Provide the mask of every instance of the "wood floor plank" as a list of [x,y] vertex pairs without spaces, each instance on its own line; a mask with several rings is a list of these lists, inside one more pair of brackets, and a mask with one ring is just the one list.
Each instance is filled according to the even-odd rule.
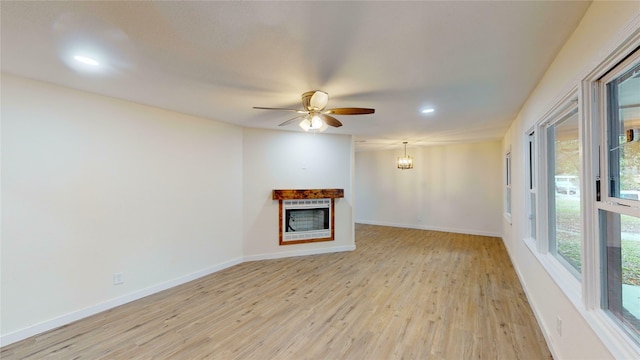
[[10,345],[0,349],[1,359],[361,359],[479,359],[483,358],[546,359],[552,358],[501,241],[497,238],[356,224],[356,251],[244,263],[191,282]]

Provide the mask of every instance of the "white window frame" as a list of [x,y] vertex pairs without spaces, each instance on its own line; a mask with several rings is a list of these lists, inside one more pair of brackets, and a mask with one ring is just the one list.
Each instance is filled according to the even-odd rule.
[[[578,86],[574,86],[562,97],[556,103],[541,119],[535,126],[525,133],[526,138],[532,132],[537,133],[535,154],[537,158],[536,189],[537,193],[536,216],[537,214],[536,231],[537,237],[535,242],[530,240],[525,241],[530,250],[538,259],[548,273],[574,304],[580,304],[582,296],[581,282],[557,257],[550,253],[549,248],[550,243],[549,236],[549,194],[555,194],[555,184],[550,185],[547,180],[549,175],[549,166],[547,150],[548,148],[547,129],[557,123],[568,111],[573,111],[578,103],[578,117],[581,117],[580,111]],[[580,138],[582,142],[582,121],[579,125]],[[584,181],[580,180],[581,194]],[[584,250],[584,236],[582,236],[582,248]],[[580,177],[584,176],[582,168]],[[584,213],[581,207],[581,214]]]
[[[581,77],[579,92],[581,121],[584,125],[581,131],[584,158],[581,163],[583,179],[581,186],[583,197],[582,207],[583,241],[582,293],[581,302],[569,296],[576,308],[609,350],[615,358],[640,358],[640,348],[608,314],[601,307],[601,263],[600,255],[598,215],[599,208],[606,210],[608,205],[605,201],[596,202],[596,183],[601,174],[605,176],[604,170],[609,168],[600,160],[601,149],[605,135],[606,118],[603,116],[606,110],[602,108],[600,101],[602,95],[599,80],[619,63],[640,46],[640,17],[636,17],[608,46],[609,52],[605,52],[598,65]],[[600,181],[600,193],[608,196],[608,189],[603,186],[605,181]]]
[[[606,84],[622,74],[635,64],[640,63],[640,47],[631,56],[607,70],[606,74],[597,80],[589,82],[592,92],[592,109],[595,115],[593,119],[597,126],[596,130],[593,135],[594,141],[601,149],[593,156],[599,159],[600,167],[595,167],[600,179],[600,200],[592,198],[593,212],[594,236],[599,240],[599,230],[598,211],[603,210],[613,213],[640,217],[640,207],[637,201],[633,201],[610,196],[610,182],[608,181],[609,169],[608,138],[608,128]],[[597,277],[594,270],[592,285],[594,288],[589,295],[591,296],[589,304],[595,311],[602,312],[614,322],[618,332],[623,332],[622,336],[629,337],[611,317],[606,309],[601,309],[603,286],[602,273],[598,272]],[[593,252],[597,252],[598,268],[605,267],[599,255],[602,250],[598,241],[594,241],[594,247],[599,246]],[[640,351],[640,345],[633,343],[636,348]]]
[[[545,176],[542,180],[547,186],[547,190],[544,194],[546,199],[546,205],[543,216],[546,227],[546,248],[549,253],[553,255],[554,259],[558,262],[580,281],[582,277],[581,271],[577,271],[568,261],[558,254],[552,254],[550,248],[557,243],[557,238],[550,238],[551,221],[555,221],[555,217],[551,220],[551,214],[557,209],[550,207],[550,198],[556,198],[555,180],[552,181],[554,174],[549,174],[551,163],[555,164],[555,155],[555,143],[553,145],[554,153],[552,154],[549,151],[555,139],[549,139],[549,131],[571,116],[575,113],[578,118],[578,133],[580,176],[580,188],[584,182],[584,178],[582,162],[583,160],[582,151],[583,147],[582,143],[584,138],[582,134],[583,127],[579,110],[577,90],[573,89],[569,95],[569,99],[564,101],[560,106],[558,111],[545,122],[542,136],[545,140],[544,155],[541,162],[545,170]],[[581,241],[580,245],[581,261],[584,247],[584,239],[583,232],[584,224],[581,224],[580,229]],[[580,191],[580,205],[581,203],[580,216],[581,220],[584,212],[583,205],[584,201],[582,197],[583,191]]]
[[[595,94],[599,101],[598,110],[600,117],[600,143],[601,149],[607,149],[608,140],[607,135],[608,120],[606,112],[606,84],[613,80],[630,68],[640,62],[640,47],[632,56],[626,59],[620,64],[616,66],[618,70],[607,74],[593,85],[597,87]],[[601,176],[601,201],[596,202],[599,209],[601,204],[605,203],[616,207],[623,206],[623,208],[619,208],[616,212],[624,211],[624,206],[627,207],[638,209],[638,201],[629,200],[621,198],[610,197],[610,183],[607,179],[609,170],[609,158],[607,150],[601,150],[600,154],[601,160],[601,166],[600,170]]]
[[[536,248],[537,239],[539,236],[539,218],[538,220],[539,208],[538,175],[539,171],[538,168],[539,164],[538,160],[539,156],[538,151],[539,147],[538,140],[539,137],[538,128],[535,126],[528,130],[525,134],[524,142],[525,146],[524,152],[526,168],[525,204],[526,210],[527,235],[525,241],[530,248]],[[530,203],[532,195],[535,196],[535,204]],[[537,219],[532,225],[532,218]],[[535,232],[535,236],[531,235]]]

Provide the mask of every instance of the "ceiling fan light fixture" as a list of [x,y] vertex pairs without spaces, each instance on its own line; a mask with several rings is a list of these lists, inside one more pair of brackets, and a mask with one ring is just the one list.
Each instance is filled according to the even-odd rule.
[[308,115],[300,122],[299,126],[305,131],[313,130],[317,130],[321,132],[327,129],[328,125],[324,122],[320,116],[316,115]]
[[309,102],[309,110],[320,110],[324,109],[328,102],[329,97],[327,92],[319,91],[314,91],[310,97]]
[[329,125],[325,122],[323,120],[322,124],[318,130],[319,132],[323,132],[329,128]]
[[317,129],[321,128],[324,123],[320,117],[316,115],[314,115],[311,120],[311,129]]
[[305,131],[309,131],[309,130],[311,127],[311,123],[309,119],[308,118],[304,118],[299,124],[300,127]]

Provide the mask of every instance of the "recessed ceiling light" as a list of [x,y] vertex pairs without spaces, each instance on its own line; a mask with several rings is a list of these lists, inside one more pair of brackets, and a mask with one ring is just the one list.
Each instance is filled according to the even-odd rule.
[[432,108],[426,108],[428,109],[423,109],[422,112],[423,113],[425,114],[434,112],[435,110]]
[[80,55],[76,55],[72,57],[77,61],[84,64],[94,66],[99,66],[100,64],[97,60],[84,56]]

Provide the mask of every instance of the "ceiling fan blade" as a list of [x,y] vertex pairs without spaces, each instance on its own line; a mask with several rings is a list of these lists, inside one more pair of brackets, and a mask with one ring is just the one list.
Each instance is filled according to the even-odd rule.
[[342,123],[340,121],[333,117],[325,114],[321,114],[317,115],[320,116],[327,125],[334,127],[341,127],[342,125]]
[[308,111],[296,109],[280,108],[262,107],[253,107],[253,109],[270,110],[290,111],[294,111],[299,113],[302,114],[307,114],[308,112]]
[[325,114],[348,115],[370,114],[375,113],[375,109],[367,108],[335,108],[333,109],[329,109],[323,112]]
[[278,125],[281,126],[285,126],[290,124],[304,116],[305,115],[299,115],[280,124]]

